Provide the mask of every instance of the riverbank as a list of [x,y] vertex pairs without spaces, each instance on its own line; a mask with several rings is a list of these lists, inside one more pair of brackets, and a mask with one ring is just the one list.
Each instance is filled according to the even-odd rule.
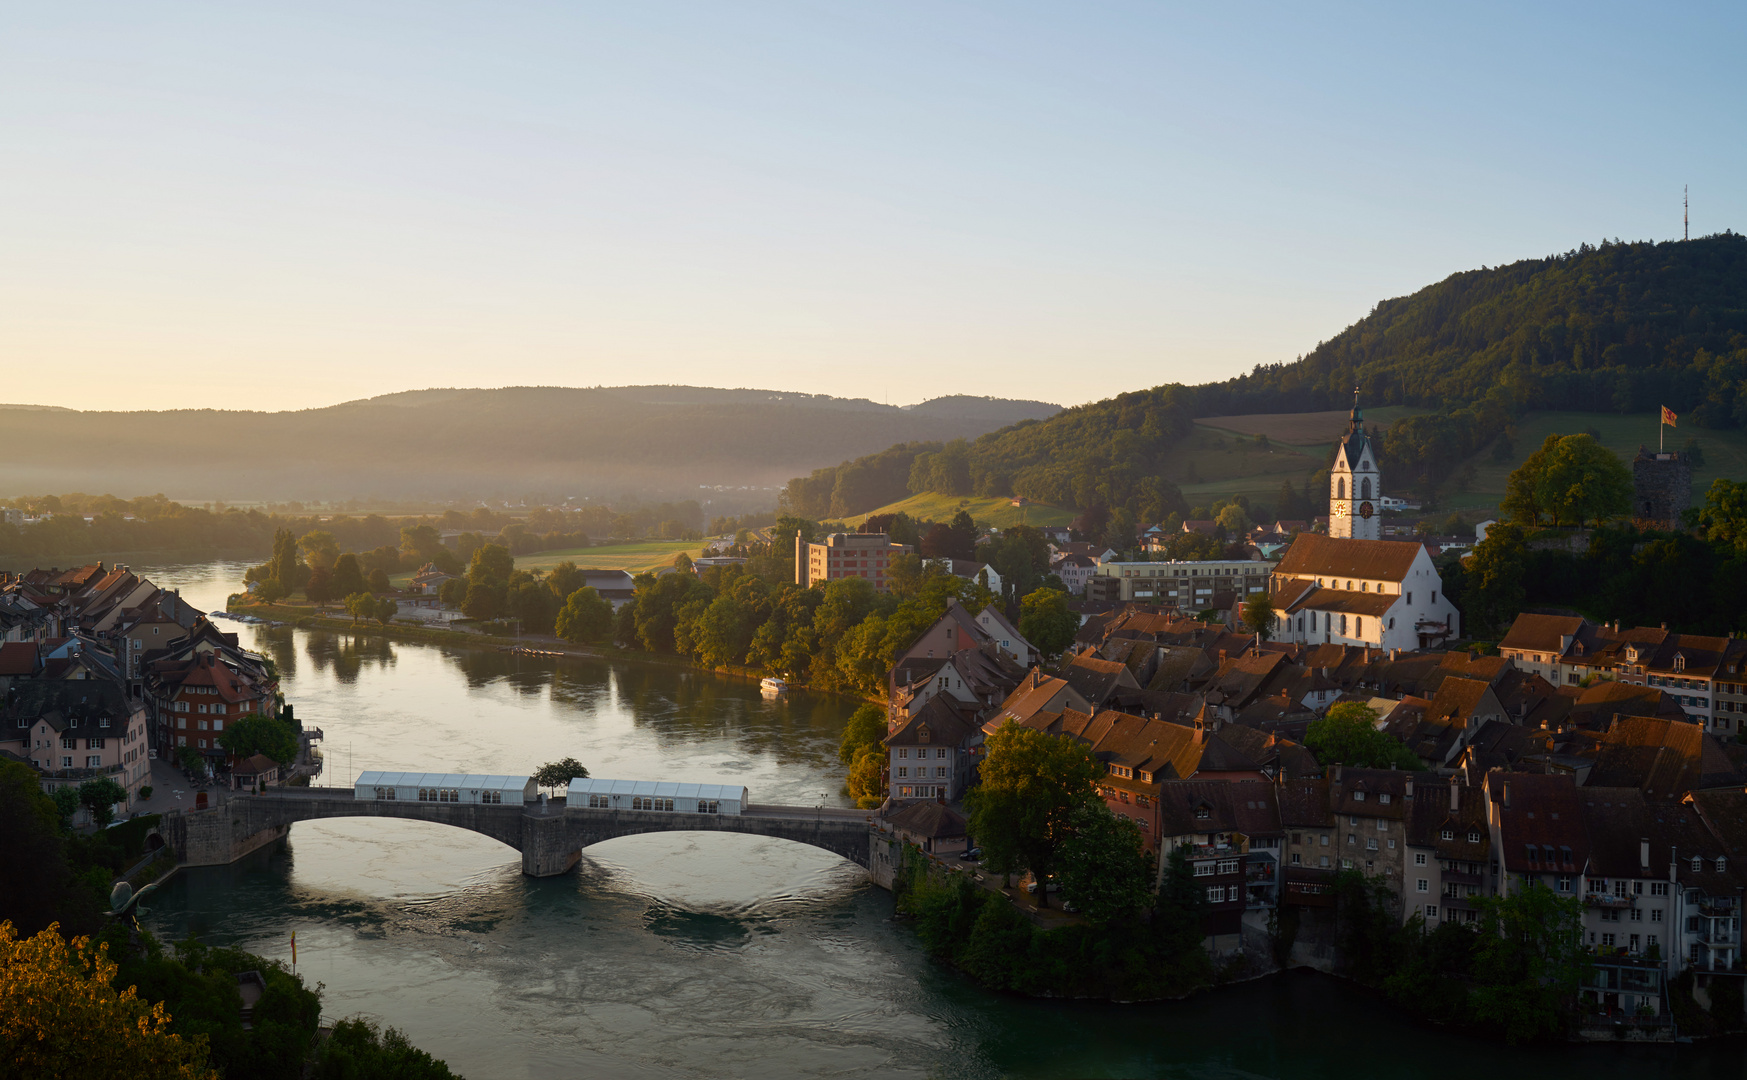
[[[228,596],[225,611],[291,624],[302,629],[331,631],[414,643],[496,649],[513,653],[524,649],[535,655],[649,664],[710,674],[726,679],[758,683],[766,676],[760,670],[740,667],[706,667],[674,655],[627,649],[615,645],[601,646],[578,645],[556,637],[536,635],[495,635],[468,630],[413,625],[397,621],[386,625],[370,620],[354,620],[337,612],[331,615],[306,605],[258,602],[241,593]],[[816,689],[802,683],[790,683],[795,689],[884,705],[884,699],[833,690]]]
[[12,556],[0,563],[0,569],[18,572],[49,566],[74,567],[100,562],[107,565],[164,564],[243,560],[264,561],[271,553],[271,549],[241,548],[202,548],[86,551],[33,556]]

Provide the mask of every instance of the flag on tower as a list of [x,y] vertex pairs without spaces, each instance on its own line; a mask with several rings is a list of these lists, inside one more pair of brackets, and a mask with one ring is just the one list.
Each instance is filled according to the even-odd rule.
[[1664,405],[1661,409],[1661,423],[1672,427],[1676,427],[1677,414]]
[[295,931],[292,931],[290,936],[291,952],[294,966],[297,962],[296,939]]

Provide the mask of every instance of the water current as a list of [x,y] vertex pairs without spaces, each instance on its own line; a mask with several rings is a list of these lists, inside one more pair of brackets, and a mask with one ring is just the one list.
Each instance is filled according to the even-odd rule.
[[[677,833],[619,839],[588,848],[576,873],[542,881],[522,876],[517,852],[477,834],[416,821],[344,819],[295,824],[286,843],[233,866],[180,871],[155,897],[145,921],[158,934],[235,945],[288,962],[295,930],[300,974],[322,985],[326,1016],[371,1015],[476,1080],[501,1078],[904,1077],[1442,1078],[1575,1076],[1648,1080],[1747,1076],[1742,1044],[1509,1050],[1414,1022],[1341,981],[1301,972],[1166,1004],[1131,1006],[1019,999],[986,992],[927,960],[885,893],[868,885],[860,868],[810,846],[730,834]],[[510,656],[500,652],[232,623],[246,645],[274,658],[301,720],[324,730],[328,783],[341,783],[365,768],[516,773],[569,754],[601,777],[743,782],[756,802],[843,805],[835,746],[854,701],[798,692],[767,703],[755,687],[673,667]],[[210,612],[240,583],[243,563],[136,568]]]

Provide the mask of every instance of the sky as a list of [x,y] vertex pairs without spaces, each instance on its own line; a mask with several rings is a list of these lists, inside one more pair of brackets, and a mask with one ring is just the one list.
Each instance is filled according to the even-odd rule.
[[1102,3],[539,2],[90,3],[9,5],[0,52],[0,401],[97,409],[299,409],[428,386],[684,384],[793,390],[907,403],[957,392],[1078,403],[1167,382],[1202,383],[1299,356],[1390,298],[1464,270],[1567,250],[1587,241],[1680,237],[1682,185],[1692,186],[1692,235],[1747,230],[1747,4],[1374,5]]

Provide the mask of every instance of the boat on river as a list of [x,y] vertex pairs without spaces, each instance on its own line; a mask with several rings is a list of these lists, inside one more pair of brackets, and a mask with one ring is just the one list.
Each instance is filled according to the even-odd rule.
[[762,692],[765,696],[774,697],[785,693],[788,688],[786,682],[779,678],[767,677],[761,680],[760,687]]

